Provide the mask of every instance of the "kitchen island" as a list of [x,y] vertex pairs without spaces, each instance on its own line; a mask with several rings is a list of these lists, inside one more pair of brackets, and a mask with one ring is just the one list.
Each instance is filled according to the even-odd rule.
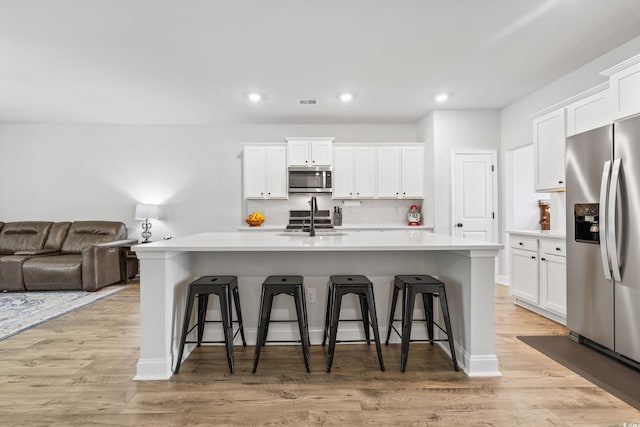
[[[394,274],[431,274],[445,282],[458,361],[468,376],[500,376],[494,345],[494,312],[495,258],[502,245],[415,230],[397,231],[364,231],[344,233],[329,233],[310,237],[301,233],[255,232],[215,232],[203,233],[132,247],[140,260],[140,303],[141,307],[139,359],[136,380],[170,379],[177,354],[178,341],[188,284],[196,278],[205,275],[237,275],[248,344],[255,343],[259,302],[262,282],[267,275],[294,274],[304,276],[308,305],[309,329],[312,345],[322,341],[326,291],[329,276],[336,274],[364,274],[373,282],[381,336],[386,336],[390,293]],[[285,299],[274,303],[273,318],[288,318],[293,312],[293,304]],[[296,338],[294,328],[273,329],[276,339]],[[352,338],[362,333],[355,327],[343,331]],[[217,304],[215,298],[210,305],[210,316],[216,317]],[[347,303],[344,310],[356,313],[355,303],[350,307]],[[192,350],[191,346],[184,349],[186,356]]]

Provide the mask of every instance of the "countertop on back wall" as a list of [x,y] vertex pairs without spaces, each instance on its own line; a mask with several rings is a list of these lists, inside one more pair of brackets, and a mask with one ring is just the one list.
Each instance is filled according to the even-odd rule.
[[537,237],[562,238],[566,238],[566,234],[564,231],[548,230],[507,230],[507,233],[511,234],[526,235]]

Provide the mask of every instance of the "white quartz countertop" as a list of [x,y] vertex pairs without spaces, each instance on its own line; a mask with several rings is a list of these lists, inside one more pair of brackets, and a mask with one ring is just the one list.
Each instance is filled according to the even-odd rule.
[[[409,226],[405,224],[389,225],[391,224],[351,224],[349,225],[335,226],[335,230],[403,230],[413,230],[432,231],[434,227],[425,225],[415,226]],[[240,231],[281,231],[285,230],[287,225],[268,225],[264,224],[258,227],[252,227],[247,225],[241,226],[237,229]]]
[[422,230],[390,230],[383,233],[376,231],[363,231],[340,233],[328,233],[311,237],[305,233],[253,232],[208,232],[134,246],[133,250],[140,254],[156,252],[227,251],[420,251],[443,250],[468,250],[495,251],[503,248],[502,244],[459,238],[453,236],[429,233]]
[[559,238],[563,239],[567,236],[564,232],[560,232],[552,230],[508,230],[507,233],[512,234],[525,235],[538,237]]

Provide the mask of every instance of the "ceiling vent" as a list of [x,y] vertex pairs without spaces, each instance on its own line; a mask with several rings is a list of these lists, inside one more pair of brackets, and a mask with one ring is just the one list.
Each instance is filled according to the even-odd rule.
[[316,99],[298,99],[298,103],[301,105],[314,105],[318,104],[318,100]]

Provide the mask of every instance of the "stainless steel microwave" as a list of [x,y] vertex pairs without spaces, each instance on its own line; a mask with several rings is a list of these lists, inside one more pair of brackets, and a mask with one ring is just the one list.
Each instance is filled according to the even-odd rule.
[[312,166],[310,167],[289,167],[288,172],[289,193],[332,193],[332,172],[330,167],[322,166]]

